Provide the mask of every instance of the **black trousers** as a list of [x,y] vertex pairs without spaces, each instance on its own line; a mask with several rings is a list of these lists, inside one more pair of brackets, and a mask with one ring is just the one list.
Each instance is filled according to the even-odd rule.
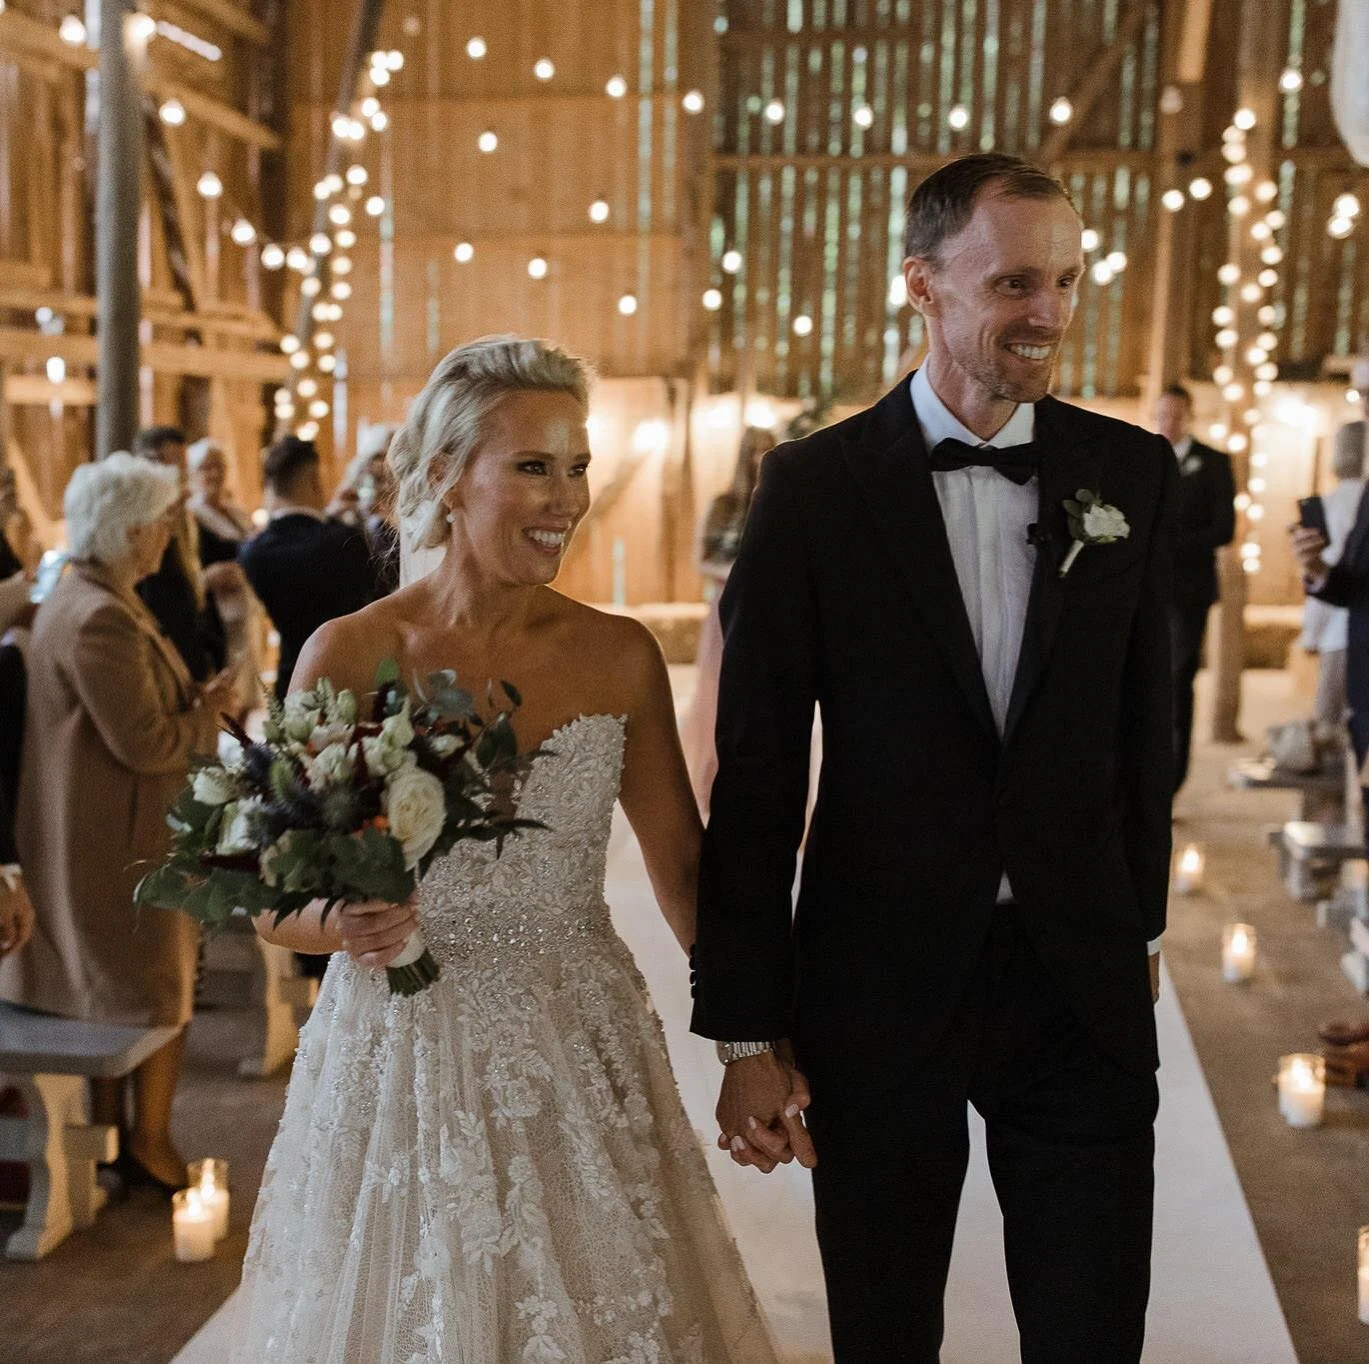
[[1171,671],[1173,686],[1174,727],[1175,793],[1184,785],[1189,769],[1194,707],[1194,684],[1200,665],[1204,638],[1210,607],[1205,604],[1170,604],[1169,617],[1171,648]]
[[941,1048],[907,1073],[893,1065],[877,1085],[856,1085],[847,1066],[810,1064],[813,1101],[808,1116],[820,1161],[814,1173],[817,1222],[837,1364],[937,1364],[943,1333],[943,1300],[968,1150],[967,1101],[985,1118],[991,1175],[1003,1215],[1007,1273],[1025,1364],[1135,1364],[1141,1357],[1149,1285],[1153,1192],[1153,1125],[1159,1099],[1155,1076],[1125,1071],[1100,1050],[1071,1014],[1023,931],[1014,906],[998,910],[979,968]]

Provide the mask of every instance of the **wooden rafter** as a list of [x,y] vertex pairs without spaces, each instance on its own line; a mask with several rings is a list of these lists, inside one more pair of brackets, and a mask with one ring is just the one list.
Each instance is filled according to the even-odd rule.
[[[230,350],[213,347],[161,341],[144,342],[140,349],[140,364],[158,373],[214,377],[258,383],[279,383],[289,378],[290,368],[284,356],[266,351]],[[71,334],[47,335],[20,328],[0,327],[0,360],[37,362],[53,356],[62,358],[70,365],[95,366],[98,362],[98,337]]]
[[[154,0],[152,7],[153,15],[164,14],[172,22],[179,22],[178,12],[191,11],[204,18],[211,19],[236,36],[263,48],[271,42],[268,29],[241,6],[229,0]],[[182,28],[189,26],[181,21]]]
[[1131,0],[1130,5],[1118,24],[1114,37],[1094,57],[1082,78],[1069,97],[1073,110],[1071,119],[1064,125],[1052,128],[1043,141],[1035,159],[1047,166],[1059,161],[1069,146],[1074,130],[1082,125],[1111,81],[1126,52],[1141,32],[1152,5],[1152,0]]
[[[158,326],[206,332],[274,343],[280,339],[281,328],[267,315],[249,309],[211,306],[193,313],[180,309],[174,291],[161,298],[144,291],[143,311],[148,320]],[[44,306],[63,316],[94,320],[98,315],[98,300],[93,296],[37,287],[7,286],[0,283],[0,310],[35,311]]]

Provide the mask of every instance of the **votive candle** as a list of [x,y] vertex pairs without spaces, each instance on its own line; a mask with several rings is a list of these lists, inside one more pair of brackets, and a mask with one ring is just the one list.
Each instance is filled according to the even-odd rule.
[[1291,1054],[1280,1058],[1278,1085],[1280,1111],[1290,1126],[1300,1128],[1320,1126],[1324,1118],[1325,1078],[1323,1057],[1315,1054]]
[[203,1203],[197,1188],[189,1188],[176,1192],[173,1198],[173,1224],[174,1256],[177,1261],[187,1263],[203,1262],[212,1258],[214,1247],[214,1225],[213,1214]]
[[1224,926],[1222,942],[1222,968],[1224,980],[1229,983],[1247,983],[1253,976],[1256,962],[1258,941],[1256,931],[1252,925],[1235,923]]
[[214,1238],[216,1242],[227,1236],[229,1222],[230,1198],[228,1183],[228,1162],[222,1159],[207,1158],[193,1163],[189,1167],[190,1186],[199,1192],[202,1205],[210,1210],[214,1223]]

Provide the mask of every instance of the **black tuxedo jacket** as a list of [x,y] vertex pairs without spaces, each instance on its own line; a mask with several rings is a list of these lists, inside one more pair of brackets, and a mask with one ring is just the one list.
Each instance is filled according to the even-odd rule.
[[253,590],[264,605],[281,639],[276,688],[278,696],[285,697],[301,650],[314,631],[328,621],[360,609],[379,596],[364,531],[352,526],[293,513],[273,520],[239,551],[239,561]]
[[216,605],[207,595],[202,605],[195,588],[184,572],[177,547],[174,542],[168,546],[157,572],[139,582],[136,591],[180,655],[193,679],[205,682],[226,665],[227,655],[226,631]]
[[[1042,449],[1037,563],[1016,685],[1003,737],[996,727],[906,380],[870,410],[768,454],[738,559],[720,605],[725,634],[717,730],[719,765],[702,857],[693,1030],[711,1038],[758,1041],[794,1036],[805,1064],[887,1077],[891,1055],[907,1061],[936,1043],[978,961],[1006,869],[1024,926],[1081,1019],[1122,1065],[1147,1071],[1157,1064],[1146,947],[1165,927],[1173,763],[1167,615],[1176,460],[1165,440],[1046,397],[1036,407],[1036,438]],[[1058,571],[1071,542],[1062,502],[1088,488],[1126,514],[1130,538],[1084,549],[1064,579]],[[795,916],[790,889],[804,821],[814,703],[823,722],[822,768]]]
[[1176,606],[1210,607],[1220,596],[1214,551],[1230,543],[1235,536],[1234,479],[1229,455],[1193,440],[1186,458],[1179,464],[1180,476],[1177,492],[1172,599]]

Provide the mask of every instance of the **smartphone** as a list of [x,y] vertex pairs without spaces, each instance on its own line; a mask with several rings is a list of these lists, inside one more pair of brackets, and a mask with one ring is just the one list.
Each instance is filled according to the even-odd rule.
[[67,552],[58,550],[48,550],[42,555],[29,596],[30,603],[37,604],[43,602],[57,584],[69,559]]
[[1310,496],[1298,500],[1299,524],[1304,528],[1318,531],[1329,542],[1329,535],[1323,499],[1319,496]]

